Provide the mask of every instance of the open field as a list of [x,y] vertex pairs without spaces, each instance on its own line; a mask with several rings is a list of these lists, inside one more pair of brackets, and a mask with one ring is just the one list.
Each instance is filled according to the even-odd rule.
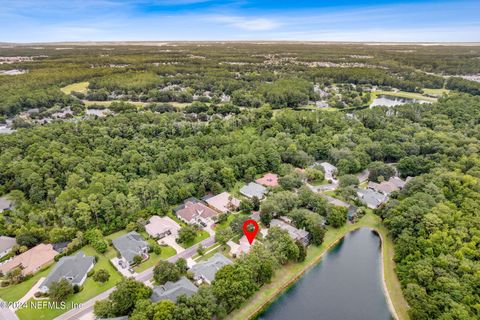
[[74,83],[66,86],[60,89],[63,93],[67,94],[71,94],[72,90],[73,91],[84,93],[87,93],[89,82],[77,82],[79,83]]
[[381,95],[388,95],[392,96],[405,98],[412,99],[422,100],[430,102],[436,102],[437,100],[436,98],[428,97],[424,96],[423,94],[410,92],[400,91],[396,92],[386,91],[380,91],[382,90],[378,91],[372,92],[372,96],[374,100],[376,96]]
[[385,280],[389,295],[400,320],[410,319],[407,312],[408,305],[403,296],[400,288],[400,284],[395,273],[395,264],[393,261],[393,244],[388,238],[385,230],[381,225],[380,218],[371,213],[367,213],[361,220],[354,224],[348,224],[339,229],[335,229],[329,228],[325,236],[324,242],[320,247],[310,246],[306,260],[301,263],[292,264],[282,267],[281,272],[276,273],[270,284],[265,285],[255,294],[239,309],[233,312],[229,315],[229,319],[238,320],[252,319],[272,302],[309,269],[320,261],[323,255],[341,239],[347,233],[355,229],[362,227],[369,227],[378,231],[383,239],[388,239],[382,243],[383,261]]

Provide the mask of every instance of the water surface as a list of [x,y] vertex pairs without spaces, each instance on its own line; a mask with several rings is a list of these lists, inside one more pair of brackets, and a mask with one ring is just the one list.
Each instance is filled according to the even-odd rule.
[[381,245],[379,236],[369,228],[362,228],[350,233],[324,256],[321,262],[310,270],[261,314],[257,319],[280,320],[301,320],[314,319],[337,320],[387,320],[392,319],[382,288],[381,269],[380,270]]
[[370,107],[379,106],[384,106],[391,107],[408,103],[430,103],[430,102],[423,100],[399,97],[388,95],[380,95],[376,98],[375,98]]

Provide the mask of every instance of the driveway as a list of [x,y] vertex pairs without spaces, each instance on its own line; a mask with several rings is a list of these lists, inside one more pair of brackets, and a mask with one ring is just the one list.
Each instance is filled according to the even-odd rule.
[[[20,300],[19,298],[19,302],[24,303],[26,303],[30,298],[34,297],[35,292],[39,291],[39,288],[42,283],[45,279],[45,277],[41,277],[37,282]],[[17,308],[13,308],[14,312],[16,309]]]
[[122,267],[122,265],[120,265],[120,259],[116,257],[115,257],[110,260],[115,267],[123,276],[127,278],[132,277],[136,277],[138,274],[136,272],[132,273],[128,270],[130,268],[128,267]]
[[207,226],[203,229],[208,232],[210,236],[215,236],[215,231],[213,229],[214,224],[212,224]]
[[176,250],[177,254],[183,252],[185,249],[178,244],[174,235],[171,235],[158,240],[158,242],[160,245],[164,244],[168,245]]

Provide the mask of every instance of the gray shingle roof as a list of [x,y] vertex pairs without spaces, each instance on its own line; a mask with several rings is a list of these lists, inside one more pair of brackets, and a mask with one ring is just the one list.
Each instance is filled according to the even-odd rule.
[[141,255],[144,250],[148,248],[148,244],[141,235],[134,231],[128,233],[113,240],[112,242],[114,246],[120,253],[122,257],[126,259],[129,263],[133,262],[135,256]]
[[215,273],[223,267],[227,265],[232,264],[232,261],[219,253],[215,253],[211,258],[206,261],[198,263],[191,268],[191,270],[194,274],[196,278],[202,278],[206,280],[211,283],[215,278]]
[[181,295],[185,295],[189,297],[198,291],[198,288],[189,280],[185,277],[181,277],[179,281],[173,282],[168,281],[163,285],[157,286],[153,288],[153,292],[151,298],[152,302],[156,302],[164,300],[170,300],[176,302],[177,297]]
[[309,232],[305,230],[301,229],[299,229],[281,220],[277,219],[273,219],[270,223],[270,227],[277,227],[282,229],[288,232],[289,235],[293,240],[300,241],[308,240],[309,234]]
[[360,200],[370,208],[377,208],[380,204],[385,203],[388,199],[386,196],[380,193],[370,189],[362,189],[358,188],[357,190],[357,194]]
[[15,245],[16,245],[16,239],[11,237],[4,236],[0,236],[0,253],[10,249]]
[[250,182],[250,183],[244,186],[240,189],[240,193],[247,197],[251,198],[255,196],[260,199],[262,199],[267,191],[267,188],[259,184],[252,182]]
[[10,208],[12,203],[13,202],[3,197],[0,197],[0,212],[4,212],[3,211]]
[[81,284],[81,282],[89,270],[95,262],[95,258],[92,256],[86,256],[81,251],[74,256],[66,256],[61,258],[49,274],[48,276],[40,286],[40,288],[44,286],[49,287],[52,282],[58,281],[64,278],[68,280],[73,284]]

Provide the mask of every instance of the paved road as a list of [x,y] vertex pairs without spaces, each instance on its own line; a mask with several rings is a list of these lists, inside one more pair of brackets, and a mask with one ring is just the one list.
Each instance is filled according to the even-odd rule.
[[[115,287],[110,289],[83,303],[81,308],[77,309],[73,309],[55,318],[55,320],[76,320],[89,314],[93,312],[93,307],[96,301],[106,299],[109,295],[109,294],[115,290]],[[200,244],[204,247],[209,247],[215,243],[215,238],[216,237],[212,236],[193,246],[186,249],[182,252],[176,255],[169,258],[168,261],[173,263],[182,258],[187,259],[195,255]],[[141,282],[145,282],[149,280],[153,277],[153,267],[142,272],[137,274],[135,278],[136,280]],[[4,318],[7,320],[17,320],[17,318]],[[0,312],[0,319],[3,320],[3,319]]]

